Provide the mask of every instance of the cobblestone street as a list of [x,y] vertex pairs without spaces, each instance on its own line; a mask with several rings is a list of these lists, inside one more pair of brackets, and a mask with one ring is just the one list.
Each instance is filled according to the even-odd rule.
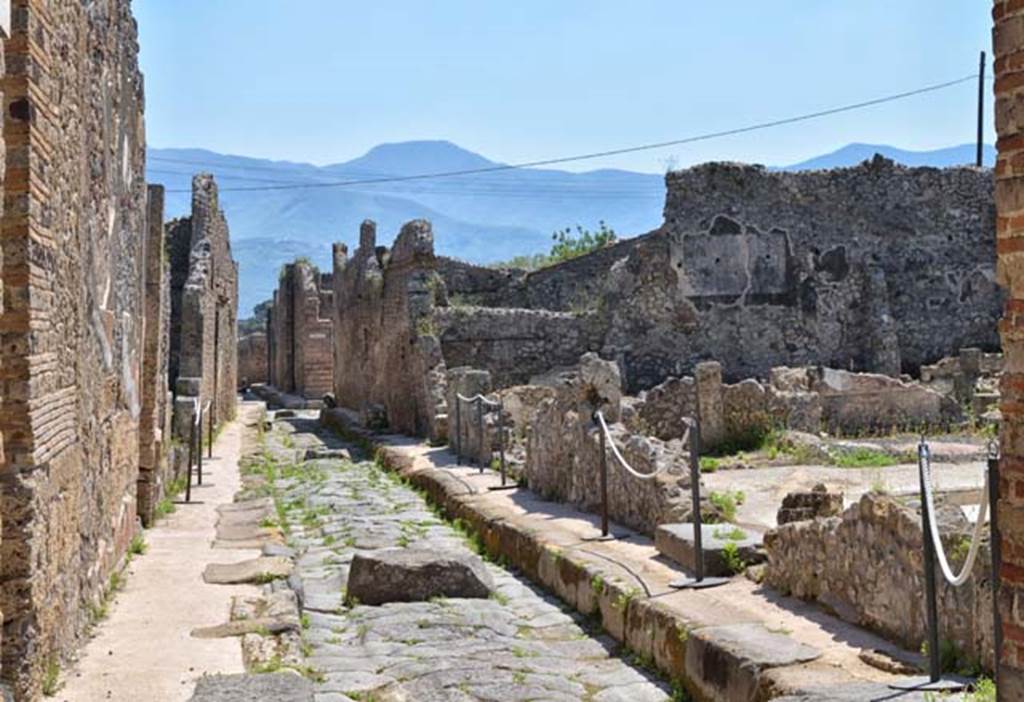
[[[320,429],[313,418],[301,416],[274,422],[265,439],[264,466],[272,466],[273,491],[290,545],[295,550],[296,568],[288,584],[297,589],[302,605],[306,664],[318,673],[317,700],[400,700],[580,700],[636,702],[673,699],[670,687],[628,660],[629,656],[610,638],[587,628],[587,622],[498,565],[486,563],[497,587],[491,599],[448,599],[370,606],[344,603],[349,564],[356,553],[377,549],[401,548],[434,552],[442,550],[468,554],[477,549],[456,523],[450,525],[432,512],[425,498],[367,460],[358,460],[357,450]],[[353,452],[353,461],[340,455],[346,449]]]

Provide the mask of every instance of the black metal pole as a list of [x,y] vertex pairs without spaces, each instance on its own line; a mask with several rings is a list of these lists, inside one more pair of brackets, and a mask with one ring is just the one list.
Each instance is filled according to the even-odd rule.
[[1000,588],[1001,546],[997,507],[999,496],[999,456],[994,450],[990,450],[988,461],[988,474],[991,565],[991,582],[993,606],[993,612],[994,652],[995,656],[993,672],[994,681],[996,686],[996,698],[997,702],[1001,699],[999,691],[999,683],[1003,642],[1002,620],[999,603]]
[[194,460],[195,434],[195,426],[193,421],[190,428],[190,434],[188,456],[186,475],[186,502],[190,502],[191,492],[192,465]]
[[484,458],[486,443],[484,433],[484,421],[483,398],[478,394],[475,402],[477,409],[478,448],[477,462],[479,469],[479,473],[483,474],[484,468]]
[[598,425],[598,429],[600,436],[600,450],[601,454],[600,475],[601,505],[601,525],[602,537],[607,537],[609,533],[608,486],[608,466],[606,450],[606,441],[603,421],[599,421]]
[[[461,429],[460,414],[461,399],[457,392],[455,395],[454,420],[454,432],[453,436],[454,440],[454,445],[457,463],[461,463],[461,438],[460,433]],[[452,434],[451,427],[449,433]]]
[[699,463],[700,435],[699,424],[697,420],[693,420],[690,425],[689,445],[693,532],[695,555],[695,579],[698,583],[704,579],[704,556],[702,542],[702,520],[700,504],[700,472]]
[[202,422],[203,410],[200,408],[200,412],[194,423],[193,431],[196,448],[197,462],[197,484],[201,486],[203,482],[203,472],[202,468],[203,454],[201,443],[202,437]]
[[937,682],[941,676],[939,652],[939,644],[937,598],[934,545],[931,540],[930,527],[930,517],[925,496],[926,484],[925,465],[927,446],[923,441],[919,445],[918,454],[919,476],[921,491],[921,503],[922,529],[924,552],[924,564],[926,592],[926,610],[928,634],[929,677],[931,682]]
[[498,407],[498,419],[499,451],[501,482],[501,486],[506,487],[506,466],[505,443],[505,430],[504,421],[503,402],[499,398]]
[[986,54],[983,50],[980,55],[979,70],[978,95],[977,119],[976,167],[983,167],[983,146],[984,124],[984,103],[985,85]]
[[208,458],[212,458],[213,454],[212,450],[214,441],[214,424],[213,413],[210,411],[208,421]]

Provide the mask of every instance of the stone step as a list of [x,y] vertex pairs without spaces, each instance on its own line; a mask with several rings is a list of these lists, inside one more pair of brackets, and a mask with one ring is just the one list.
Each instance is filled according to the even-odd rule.
[[[702,529],[702,543],[704,554],[704,573],[708,576],[729,576],[735,574],[738,563],[730,563],[724,554],[728,543],[734,543],[737,549],[736,554],[744,567],[762,562],[766,559],[762,548],[763,536],[761,532],[748,528],[740,528],[730,524],[703,524]],[[690,523],[671,523],[658,526],[655,533],[655,547],[660,554],[677,563],[692,573],[696,566],[696,554],[694,546],[694,525]]]

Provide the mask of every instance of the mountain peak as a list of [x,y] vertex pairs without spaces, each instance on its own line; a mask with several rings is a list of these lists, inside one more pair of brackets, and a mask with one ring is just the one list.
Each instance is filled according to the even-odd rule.
[[496,165],[496,163],[446,140],[422,140],[381,144],[372,148],[364,155],[348,162],[330,167],[334,169],[343,168],[348,171],[356,170],[389,175],[413,175],[426,173],[484,168]]

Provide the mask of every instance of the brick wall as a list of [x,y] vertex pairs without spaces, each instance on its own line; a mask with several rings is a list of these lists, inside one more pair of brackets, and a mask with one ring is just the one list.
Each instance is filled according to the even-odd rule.
[[0,252],[4,307],[0,313],[0,424],[4,460],[0,475],[0,510],[4,530],[0,546],[0,610],[4,613],[0,674],[20,701],[37,697],[47,662],[62,658],[86,630],[88,605],[96,601],[135,533],[144,319],[143,295],[146,200],[142,77],[138,70],[136,29],[128,0],[14,0],[12,38],[4,43],[5,65],[3,128],[6,168]]
[[278,287],[274,294],[268,320],[268,337],[272,385],[281,391],[298,394],[310,399],[319,399],[333,389],[333,275],[321,273],[307,260],[298,260],[282,267]]
[[1006,290],[1007,299],[1000,327],[1005,363],[1001,387],[1001,408],[1003,420],[1000,436],[1002,454],[999,510],[1002,550],[1000,605],[1005,638],[999,684],[1002,699],[1024,699],[1024,539],[1024,4],[1018,0],[997,0],[993,5],[994,33],[996,116],[998,157],[996,169],[997,243],[999,280]]

